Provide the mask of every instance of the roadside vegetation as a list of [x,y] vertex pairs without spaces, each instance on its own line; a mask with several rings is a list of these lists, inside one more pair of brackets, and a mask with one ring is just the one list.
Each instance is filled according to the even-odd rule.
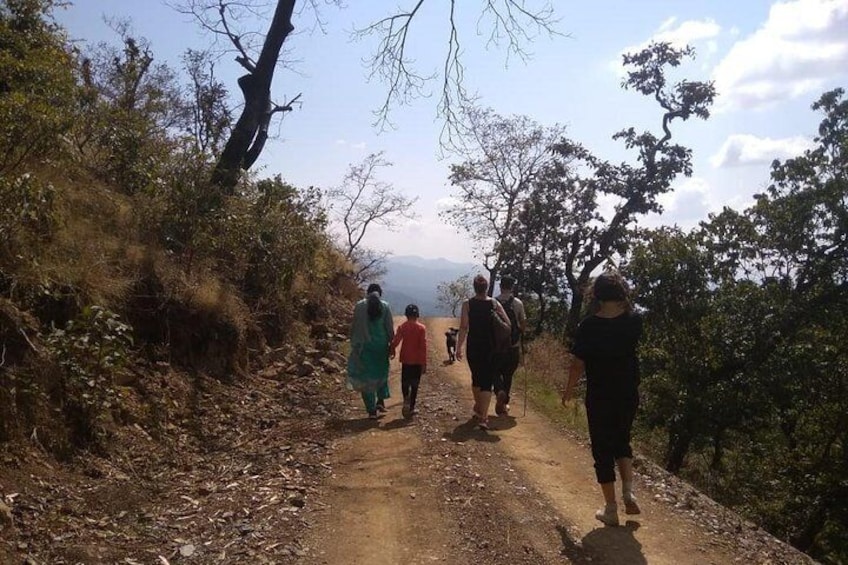
[[[406,218],[413,202],[371,176],[382,155],[358,165],[336,190],[293,186],[278,176],[265,179],[250,170],[266,139],[241,139],[256,107],[246,104],[239,118],[232,112],[231,89],[216,78],[214,62],[204,53],[187,52],[182,70],[158,63],[153,46],[119,25],[115,43],[79,52],[51,16],[51,0],[7,0],[0,5],[0,446],[9,453],[26,444],[64,463],[87,451],[108,456],[115,431],[141,421],[160,426],[163,399],[152,382],[164,383],[162,366],[229,385],[264,364],[269,350],[339,334],[327,324],[344,324],[362,278],[380,273],[379,253],[358,247],[367,226],[393,213]],[[638,439],[647,456],[813,557],[832,564],[848,560],[848,266],[848,101],[842,88],[823,93],[812,109],[822,117],[812,148],[796,158],[774,162],[767,187],[746,210],[723,209],[692,230],[639,228],[638,219],[661,210],[659,200],[679,177],[692,174],[691,150],[674,142],[677,129],[708,119],[715,91],[711,82],[668,79],[669,71],[683,72],[693,51],[659,43],[625,57],[625,88],[656,103],[656,127],[642,132],[626,124],[613,136],[635,155],[631,162],[614,163],[588,151],[560,125],[541,125],[528,116],[506,116],[447,97],[444,115],[456,205],[444,212],[445,219],[474,238],[492,281],[508,272],[520,281],[532,324],[525,367],[519,370],[517,387],[527,373],[532,403],[578,431],[585,419],[579,408],[566,413],[558,406],[570,336],[589,305],[585,295],[592,276],[604,268],[618,268],[632,284],[635,304],[645,315]],[[348,205],[337,209],[347,227],[347,247],[331,234],[327,195]],[[440,299],[454,308],[467,283],[443,284]],[[412,93],[392,91],[385,109]],[[538,13],[536,24],[549,31],[550,14]],[[373,211],[371,195],[391,206]],[[198,15],[215,4],[192,2]],[[402,50],[382,61],[405,61]],[[287,109],[272,105],[268,118]]]

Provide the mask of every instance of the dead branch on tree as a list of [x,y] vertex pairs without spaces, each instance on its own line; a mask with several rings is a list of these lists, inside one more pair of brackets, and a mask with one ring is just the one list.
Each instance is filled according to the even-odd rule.
[[[387,86],[387,93],[381,105],[375,112],[375,126],[382,128],[391,127],[390,112],[394,106],[407,104],[418,98],[429,96],[426,86],[438,77],[438,72],[423,73],[415,68],[414,61],[409,54],[412,25],[423,6],[425,0],[417,0],[412,9],[387,16],[352,32],[355,39],[377,37],[377,45],[371,57],[366,61],[371,79],[377,78]],[[478,34],[481,26],[488,23],[490,29],[487,45],[506,46],[508,56],[516,56],[525,61],[531,57],[525,46],[541,34],[556,35],[554,11],[551,2],[544,2],[539,9],[529,9],[522,0],[485,0],[477,22]],[[448,45],[442,68],[442,80],[440,98],[437,108],[437,115],[444,123],[441,138],[442,144],[450,147],[461,126],[461,108],[473,102],[473,97],[464,88],[465,69],[461,60],[459,31],[457,13],[458,1],[450,0],[447,18],[449,23]]]

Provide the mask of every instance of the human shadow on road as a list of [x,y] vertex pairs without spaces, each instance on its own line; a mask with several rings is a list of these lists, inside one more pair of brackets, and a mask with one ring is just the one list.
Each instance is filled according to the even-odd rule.
[[561,555],[567,558],[570,563],[583,564],[594,563],[595,559],[575,538],[565,525],[559,524],[556,528],[561,538],[563,546],[561,550]]
[[399,417],[395,419],[390,421],[380,426],[380,429],[385,431],[398,429],[408,427],[415,421],[411,418],[407,419],[408,418]]
[[331,430],[344,434],[350,434],[359,433],[375,429],[379,426],[379,421],[365,417],[366,418],[349,419],[335,418],[331,419],[326,422],[326,427]]
[[456,443],[465,442],[471,440],[492,443],[500,441],[500,437],[490,433],[486,430],[478,429],[476,421],[472,419],[456,426],[452,431],[444,433],[443,437]]
[[628,520],[623,526],[615,527],[603,526],[595,528],[583,537],[580,543],[576,543],[568,531],[564,526],[557,526],[563,542],[562,554],[575,563],[588,563],[609,562],[620,563],[624,565],[647,565],[647,560],[642,551],[642,546],[633,534],[641,526],[637,521]]
[[489,425],[491,430],[498,431],[506,430],[512,428],[516,426],[517,422],[515,417],[508,415],[500,416],[489,419]]

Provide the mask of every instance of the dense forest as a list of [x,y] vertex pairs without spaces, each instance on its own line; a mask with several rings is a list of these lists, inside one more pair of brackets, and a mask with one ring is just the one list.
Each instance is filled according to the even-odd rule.
[[[373,255],[338,243],[330,234],[324,195],[318,189],[292,186],[279,177],[261,178],[249,169],[266,141],[268,120],[288,108],[248,99],[237,117],[230,86],[217,80],[207,54],[189,51],[180,70],[157,62],[154,46],[119,27],[116,44],[80,52],[53,18],[51,0],[1,0],[0,13],[0,440],[6,450],[38,431],[38,442],[61,461],[81,450],[105,449],[111,428],[121,424],[122,387],[128,375],[139,375],[160,360],[230,381],[245,373],[266,345],[308,339],[308,327],[330,316],[337,300],[353,300]],[[453,116],[463,124],[452,133],[450,181],[458,202],[443,218],[477,240],[492,283],[504,272],[519,278],[535,335],[551,334],[566,342],[588,305],[584,290],[603,268],[618,268],[633,286],[635,304],[645,315],[639,433],[650,454],[665,467],[817,559],[838,564],[848,559],[848,107],[843,89],[823,93],[812,108],[822,119],[812,147],[801,156],[773,163],[767,187],[749,208],[712,214],[692,230],[639,228],[638,219],[661,209],[657,197],[670,191],[675,178],[692,174],[691,150],[672,141],[674,130],[691,118],[708,119],[715,94],[713,83],[665,78],[694,52],[660,43],[625,57],[624,87],[657,103],[656,132],[625,127],[613,136],[636,155],[631,163],[613,163],[591,153],[559,125],[543,126],[527,116],[502,116],[489,109],[466,105]],[[364,180],[357,185],[360,195],[375,187]],[[600,202],[617,202],[609,214]]]

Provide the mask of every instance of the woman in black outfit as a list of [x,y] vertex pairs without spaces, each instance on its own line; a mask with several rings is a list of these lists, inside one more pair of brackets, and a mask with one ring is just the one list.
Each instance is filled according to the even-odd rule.
[[605,507],[596,513],[596,518],[607,525],[619,525],[615,493],[616,465],[622,482],[622,494],[626,514],[639,514],[640,510],[633,493],[632,451],[630,443],[632,426],[638,405],[639,366],[636,349],[642,332],[642,317],[631,308],[626,284],[619,274],[603,273],[594,280],[592,294],[599,305],[596,313],[585,318],[578,327],[571,351],[573,355],[568,380],[562,399],[563,406],[572,399],[577,382],[585,371],[587,386],[586,407],[595,472],[605,500]]
[[509,318],[500,303],[487,295],[488,283],[487,279],[481,275],[477,275],[473,281],[475,295],[462,303],[460,328],[456,348],[456,358],[462,361],[464,345],[467,337],[467,356],[472,378],[472,388],[474,399],[474,417],[481,429],[488,429],[488,414],[496,371],[494,360],[494,340],[492,316],[497,314],[508,323]]

